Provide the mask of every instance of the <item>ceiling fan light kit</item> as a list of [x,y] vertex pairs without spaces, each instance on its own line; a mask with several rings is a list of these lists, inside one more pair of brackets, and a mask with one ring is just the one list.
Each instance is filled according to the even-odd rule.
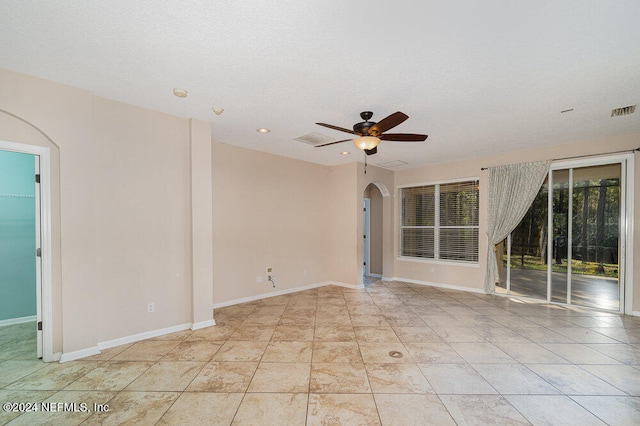
[[[406,120],[409,116],[399,111],[393,113],[377,123],[368,120],[374,115],[371,111],[364,111],[360,115],[364,121],[354,125],[352,130],[324,123],[315,123],[324,127],[356,135],[356,137],[353,141],[354,145],[369,155],[377,154],[377,147],[381,140],[405,142],[421,142],[427,139],[428,135],[416,134],[405,134],[401,133],[391,134],[383,134],[388,130],[392,129]],[[341,140],[314,146],[321,147],[349,141],[350,139]]]
[[355,146],[362,150],[370,150],[374,148],[378,145],[380,141],[377,137],[369,136],[362,136],[352,140]]

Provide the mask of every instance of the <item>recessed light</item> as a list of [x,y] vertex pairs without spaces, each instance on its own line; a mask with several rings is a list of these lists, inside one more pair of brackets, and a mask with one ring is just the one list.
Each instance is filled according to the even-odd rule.
[[173,90],[173,94],[177,97],[183,98],[187,97],[187,91],[184,89],[178,88],[174,88]]
[[270,131],[270,129],[266,128],[258,128],[256,131],[260,133],[269,133]]
[[212,111],[217,115],[221,115],[224,111],[225,110],[221,107],[212,107]]
[[342,155],[348,155],[351,153],[347,151],[344,151],[339,153]]

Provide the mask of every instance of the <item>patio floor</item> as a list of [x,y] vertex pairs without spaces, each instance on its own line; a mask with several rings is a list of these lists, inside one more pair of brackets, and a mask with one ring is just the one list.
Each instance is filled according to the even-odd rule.
[[[615,311],[619,311],[619,281],[615,279],[588,275],[581,275],[573,274],[571,278],[571,304],[581,306]],[[510,290],[510,295],[529,297],[546,301],[547,287],[547,271],[512,268],[510,274],[511,283]],[[560,272],[552,272],[552,302],[567,303],[567,274]],[[505,285],[502,281],[496,288],[496,294],[506,294]]]

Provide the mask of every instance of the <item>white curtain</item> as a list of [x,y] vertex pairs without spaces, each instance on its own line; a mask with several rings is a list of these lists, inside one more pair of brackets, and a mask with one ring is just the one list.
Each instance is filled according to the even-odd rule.
[[489,247],[487,255],[487,271],[485,281],[485,292],[493,293],[499,277],[496,255],[496,245],[507,237],[509,233],[515,229],[525,215],[539,191],[550,168],[551,160],[533,162],[494,167],[488,168],[488,223],[487,230]]

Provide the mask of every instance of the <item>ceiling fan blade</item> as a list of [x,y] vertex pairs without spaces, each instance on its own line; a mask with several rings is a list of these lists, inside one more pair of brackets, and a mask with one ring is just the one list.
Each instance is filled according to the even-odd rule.
[[375,147],[373,148],[368,150],[364,150],[367,156],[368,155],[372,155],[377,153],[377,147]]
[[314,146],[316,147],[322,147],[326,146],[340,143],[350,141],[353,139],[346,139],[344,140],[336,141],[323,144],[317,145]]
[[318,125],[332,129],[336,130],[353,134],[357,134],[352,130],[328,124],[324,123],[315,123]]
[[396,141],[415,142],[419,142],[423,141],[427,139],[428,135],[414,134],[382,134],[380,137],[381,140]]
[[395,127],[405,121],[408,117],[407,115],[399,111],[388,116],[372,126],[369,130],[369,134],[373,136],[377,136],[394,127]]

